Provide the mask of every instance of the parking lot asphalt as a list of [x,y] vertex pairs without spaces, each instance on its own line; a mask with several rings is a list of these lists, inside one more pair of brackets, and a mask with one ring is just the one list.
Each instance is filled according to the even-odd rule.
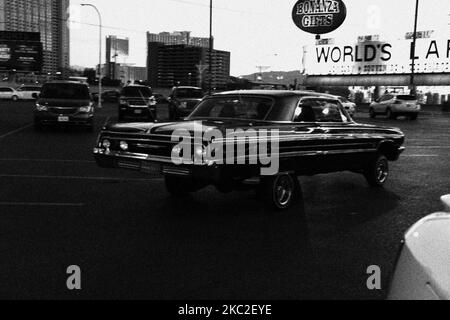
[[[97,113],[95,133],[72,129],[54,129],[36,133],[31,127],[33,103],[0,101],[0,298],[7,299],[296,299],[384,299],[403,233],[417,220],[440,209],[439,197],[450,192],[450,116],[438,113],[425,114],[417,121],[376,119],[372,120],[365,114],[357,114],[357,121],[401,128],[407,135],[407,150],[398,162],[392,164],[390,181],[383,190],[374,190],[368,187],[363,177],[352,173],[341,173],[301,178],[303,203],[285,214],[267,212],[258,202],[253,192],[236,192],[224,195],[209,187],[182,201],[167,196],[162,178],[129,171],[99,169],[93,161],[92,148],[102,124],[116,116],[117,107],[110,103]],[[82,291],[69,291],[66,286],[66,268],[71,265],[81,266],[82,274]],[[367,289],[367,268],[372,265],[381,266],[383,282],[382,290],[372,291]]]

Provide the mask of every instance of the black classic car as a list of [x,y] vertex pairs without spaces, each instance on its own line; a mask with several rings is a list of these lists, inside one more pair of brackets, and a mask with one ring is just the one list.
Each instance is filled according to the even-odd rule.
[[355,123],[338,100],[311,92],[277,91],[237,91],[217,94],[204,99],[184,121],[169,123],[138,123],[108,124],[103,128],[94,151],[96,161],[100,167],[140,170],[145,173],[160,172],[164,175],[168,192],[175,196],[182,196],[213,184],[221,193],[255,186],[262,200],[274,209],[281,210],[289,208],[298,198],[300,188],[297,176],[344,171],[352,171],[364,175],[371,186],[380,188],[387,181],[389,173],[389,161],[396,161],[404,150],[404,134],[398,129]]

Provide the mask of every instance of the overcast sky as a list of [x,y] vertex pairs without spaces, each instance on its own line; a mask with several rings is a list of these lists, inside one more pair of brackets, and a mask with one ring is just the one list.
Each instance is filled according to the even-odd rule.
[[[257,65],[268,65],[274,71],[301,70],[302,46],[315,43],[314,36],[303,32],[294,25],[291,16],[295,0],[214,0],[214,26],[215,48],[231,52],[231,73],[236,76],[254,73]],[[103,16],[104,34],[130,38],[130,56],[126,62],[145,67],[146,55],[146,31],[157,33],[164,31],[192,31],[192,36],[209,37],[209,0],[89,0],[98,7]],[[347,6],[348,14],[347,19],[339,30],[322,37],[333,38],[351,45],[359,35],[379,34],[388,39],[404,38],[405,33],[413,30],[415,0],[344,0]],[[87,24],[98,24],[98,19],[94,9],[78,6],[84,0],[71,0],[72,23],[71,28],[71,64],[92,67],[98,62],[98,28]],[[437,36],[450,38],[450,0],[421,0],[419,25],[418,30],[436,30]]]

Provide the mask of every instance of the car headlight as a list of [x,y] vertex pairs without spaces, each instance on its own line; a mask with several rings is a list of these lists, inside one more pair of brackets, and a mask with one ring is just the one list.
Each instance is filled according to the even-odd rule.
[[127,142],[125,141],[120,141],[120,146],[121,150],[126,151],[129,149],[129,146]]
[[92,105],[88,105],[90,106],[83,106],[79,108],[79,112],[88,113],[92,111]]
[[110,140],[106,139],[105,138],[102,142],[102,147],[106,149],[110,149],[111,145],[111,144]]
[[47,111],[48,111],[48,107],[44,105],[42,105],[38,103],[36,105],[36,110],[40,112]]
[[127,100],[121,99],[120,98],[119,103],[122,105],[127,105]]

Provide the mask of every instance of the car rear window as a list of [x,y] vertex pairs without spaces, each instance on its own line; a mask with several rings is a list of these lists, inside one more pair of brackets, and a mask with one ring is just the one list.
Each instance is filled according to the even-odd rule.
[[179,98],[198,98],[200,99],[204,97],[204,93],[203,91],[199,89],[183,88],[181,89],[177,89],[176,93],[176,97]]
[[399,100],[408,101],[413,101],[417,100],[417,97],[416,96],[406,95],[401,95],[397,96],[398,101]]
[[57,99],[78,100],[90,100],[90,95],[89,90],[87,86],[82,84],[57,83],[56,83],[54,84],[46,84],[42,89],[41,98],[48,99]]
[[122,90],[121,95],[127,97],[140,97],[149,98],[152,96],[152,92],[150,88],[146,87],[133,87],[129,86],[131,87],[124,87]]

